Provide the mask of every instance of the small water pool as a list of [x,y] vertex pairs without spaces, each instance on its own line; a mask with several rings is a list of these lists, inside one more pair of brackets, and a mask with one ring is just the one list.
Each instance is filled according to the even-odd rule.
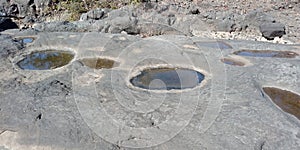
[[26,57],[17,63],[17,64],[21,69],[28,70],[46,70],[58,68],[66,65],[74,58],[74,54],[70,53],[72,52],[63,51],[51,50],[47,50],[45,51],[40,51],[34,52],[26,56],[24,56]]
[[234,52],[235,55],[243,56],[254,57],[267,57],[284,58],[294,58],[299,55],[298,54],[294,52],[290,51],[281,51],[265,50],[242,50]]
[[90,68],[97,69],[109,69],[114,67],[119,66],[119,63],[114,61],[114,60],[103,58],[84,58],[80,60],[81,63]]
[[179,68],[151,68],[143,70],[139,75],[138,75],[132,78],[130,81],[134,86],[145,89],[154,90],[163,90],[182,89],[186,89],[193,88],[197,86],[204,80],[205,76],[201,73],[197,71],[189,69]]
[[284,111],[295,116],[296,117],[300,120],[300,97],[299,95],[289,91],[273,87],[263,87],[263,91],[268,95],[273,102],[275,104],[279,107]]

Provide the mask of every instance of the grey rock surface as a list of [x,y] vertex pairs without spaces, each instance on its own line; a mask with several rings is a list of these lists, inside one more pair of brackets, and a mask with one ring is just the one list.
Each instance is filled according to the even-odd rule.
[[[263,87],[275,87],[300,95],[300,45],[299,18],[296,13],[300,11],[299,0],[288,1],[282,0],[268,0],[263,3],[258,3],[251,1],[221,1],[210,0],[204,1],[162,0],[142,3],[136,7],[126,6],[116,10],[104,9],[94,9],[82,15],[81,20],[72,22],[62,21],[35,23],[42,16],[48,0],[18,0],[9,2],[0,0],[4,7],[0,7],[0,12],[5,15],[9,12],[16,17],[21,17],[19,21],[34,23],[33,29],[21,30],[17,29],[0,31],[0,149],[30,150],[34,149],[75,150],[87,149],[92,150],[104,149],[111,150],[123,149],[127,150],[142,149],[151,150],[170,149],[174,150],[191,149],[221,149],[262,149],[273,150],[300,149],[300,121],[294,116],[280,109],[263,90]],[[131,85],[131,79],[147,68],[159,68],[162,67],[187,68],[204,74],[204,80],[194,88],[169,90],[148,90]],[[64,66],[45,70],[23,70],[17,64],[35,51],[55,50],[74,54],[74,58]],[[112,60],[116,62],[111,68],[95,69],[85,64],[81,61],[88,58]],[[261,41],[257,38],[250,40],[248,33],[272,39],[274,43]],[[283,58],[270,57],[278,52],[287,52],[289,56],[293,54],[297,57]],[[252,57],[246,50],[261,52],[273,51]],[[282,39],[291,39],[296,44],[279,44],[275,42],[288,43]],[[230,62],[223,63],[225,58],[241,65],[235,65]],[[23,38],[30,38],[34,42],[24,43]],[[236,55],[235,52],[244,50],[244,55]],[[15,5],[21,12],[15,15]],[[37,7],[36,13],[30,10],[33,6]],[[240,37],[245,40],[236,40]]]
[[234,21],[226,19],[227,20],[224,20],[218,21],[216,29],[218,31],[231,32],[235,31],[235,28],[234,28],[236,24],[235,23]]
[[[190,37],[182,35],[166,35],[143,38],[124,34],[106,34],[94,32],[86,33],[62,32],[14,32],[10,35],[0,35],[1,40],[4,44],[0,45],[0,135],[0,147],[7,149],[130,149],[274,149],[300,149],[300,121],[295,117],[280,110],[271,101],[262,91],[263,86],[273,86],[292,91],[299,94],[299,80],[300,76],[299,57],[293,58],[273,58],[245,57],[233,55],[234,51],[245,49],[258,50],[293,51],[300,54],[300,47],[295,45],[284,45],[253,41],[223,40],[222,42],[202,37]],[[154,91],[137,88],[130,84],[129,79],[145,68],[162,66],[179,67],[194,69],[205,74],[205,81],[193,89],[166,91]],[[42,51],[49,49],[72,51],[76,57],[67,65],[56,69],[40,71],[34,70],[22,70],[15,64],[20,60],[33,51]],[[77,61],[83,58],[94,58],[96,57],[113,59],[121,64],[111,69],[103,69],[95,70],[87,67]],[[243,67],[226,65],[219,60],[224,57],[230,57],[242,61],[247,65]],[[35,37],[35,41],[22,47],[19,42],[12,42],[15,37]],[[222,46],[223,43],[232,47]]]
[[253,26],[260,27],[258,26],[264,23],[272,23],[276,21],[272,15],[266,13],[261,10],[256,10],[249,12],[245,17],[244,22],[248,24],[248,26],[251,25],[255,25]]

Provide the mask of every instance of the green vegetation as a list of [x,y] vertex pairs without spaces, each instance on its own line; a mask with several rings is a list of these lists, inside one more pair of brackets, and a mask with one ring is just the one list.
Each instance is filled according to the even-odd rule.
[[52,3],[46,12],[50,14],[53,14],[53,12],[65,12],[71,16],[68,19],[68,21],[74,21],[79,19],[82,13],[84,13],[92,9],[99,8],[104,8],[117,9],[125,5],[136,5],[140,3],[146,1],[144,0],[53,0]]

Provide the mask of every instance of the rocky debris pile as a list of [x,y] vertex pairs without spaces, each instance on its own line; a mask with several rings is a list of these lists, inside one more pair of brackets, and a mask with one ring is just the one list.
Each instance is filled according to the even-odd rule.
[[[297,25],[300,24],[299,14],[300,8],[300,4],[299,0],[294,0],[287,2],[283,0],[274,2],[270,0],[259,4],[259,5],[250,1],[212,1],[214,0],[204,1],[197,0],[189,1],[178,0],[150,1],[145,1],[133,6],[124,6],[119,9],[101,8],[93,9],[81,15],[80,20],[71,22],[60,20],[49,22],[43,22],[47,16],[43,14],[43,9],[47,9],[47,5],[51,0],[20,0],[18,1],[3,2],[4,12],[14,16],[21,20],[19,26],[21,28],[25,28],[32,27],[39,31],[46,31],[50,32],[59,31],[85,32],[90,31],[95,31],[105,33],[126,33],[136,35],[148,36],[172,33],[201,36],[206,32],[210,38],[215,36],[208,34],[226,32],[236,37],[240,35],[248,37],[254,37],[254,40],[259,40],[263,37],[267,40],[273,40],[277,37],[280,38],[282,37],[293,43],[299,42],[300,32],[300,27]],[[225,38],[230,39],[227,35]]]

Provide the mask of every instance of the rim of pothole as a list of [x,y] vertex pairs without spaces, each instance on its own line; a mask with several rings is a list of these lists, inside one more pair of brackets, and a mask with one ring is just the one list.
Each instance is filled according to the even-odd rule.
[[[141,91],[145,91],[157,93],[174,93],[191,91],[197,89],[201,88],[206,85],[206,84],[211,78],[211,74],[210,74],[206,71],[202,69],[194,67],[194,66],[173,65],[160,64],[156,64],[158,65],[148,65],[137,67],[132,71],[129,73],[126,79],[126,86],[131,89]],[[178,89],[169,89],[171,90],[163,89],[164,90],[156,89],[147,89],[135,86],[130,82],[132,78],[136,77],[141,74],[144,70],[151,69],[164,69],[162,68],[179,69],[184,69],[194,71],[199,73],[203,75],[204,77],[202,81],[198,83],[195,87],[190,88]]]

